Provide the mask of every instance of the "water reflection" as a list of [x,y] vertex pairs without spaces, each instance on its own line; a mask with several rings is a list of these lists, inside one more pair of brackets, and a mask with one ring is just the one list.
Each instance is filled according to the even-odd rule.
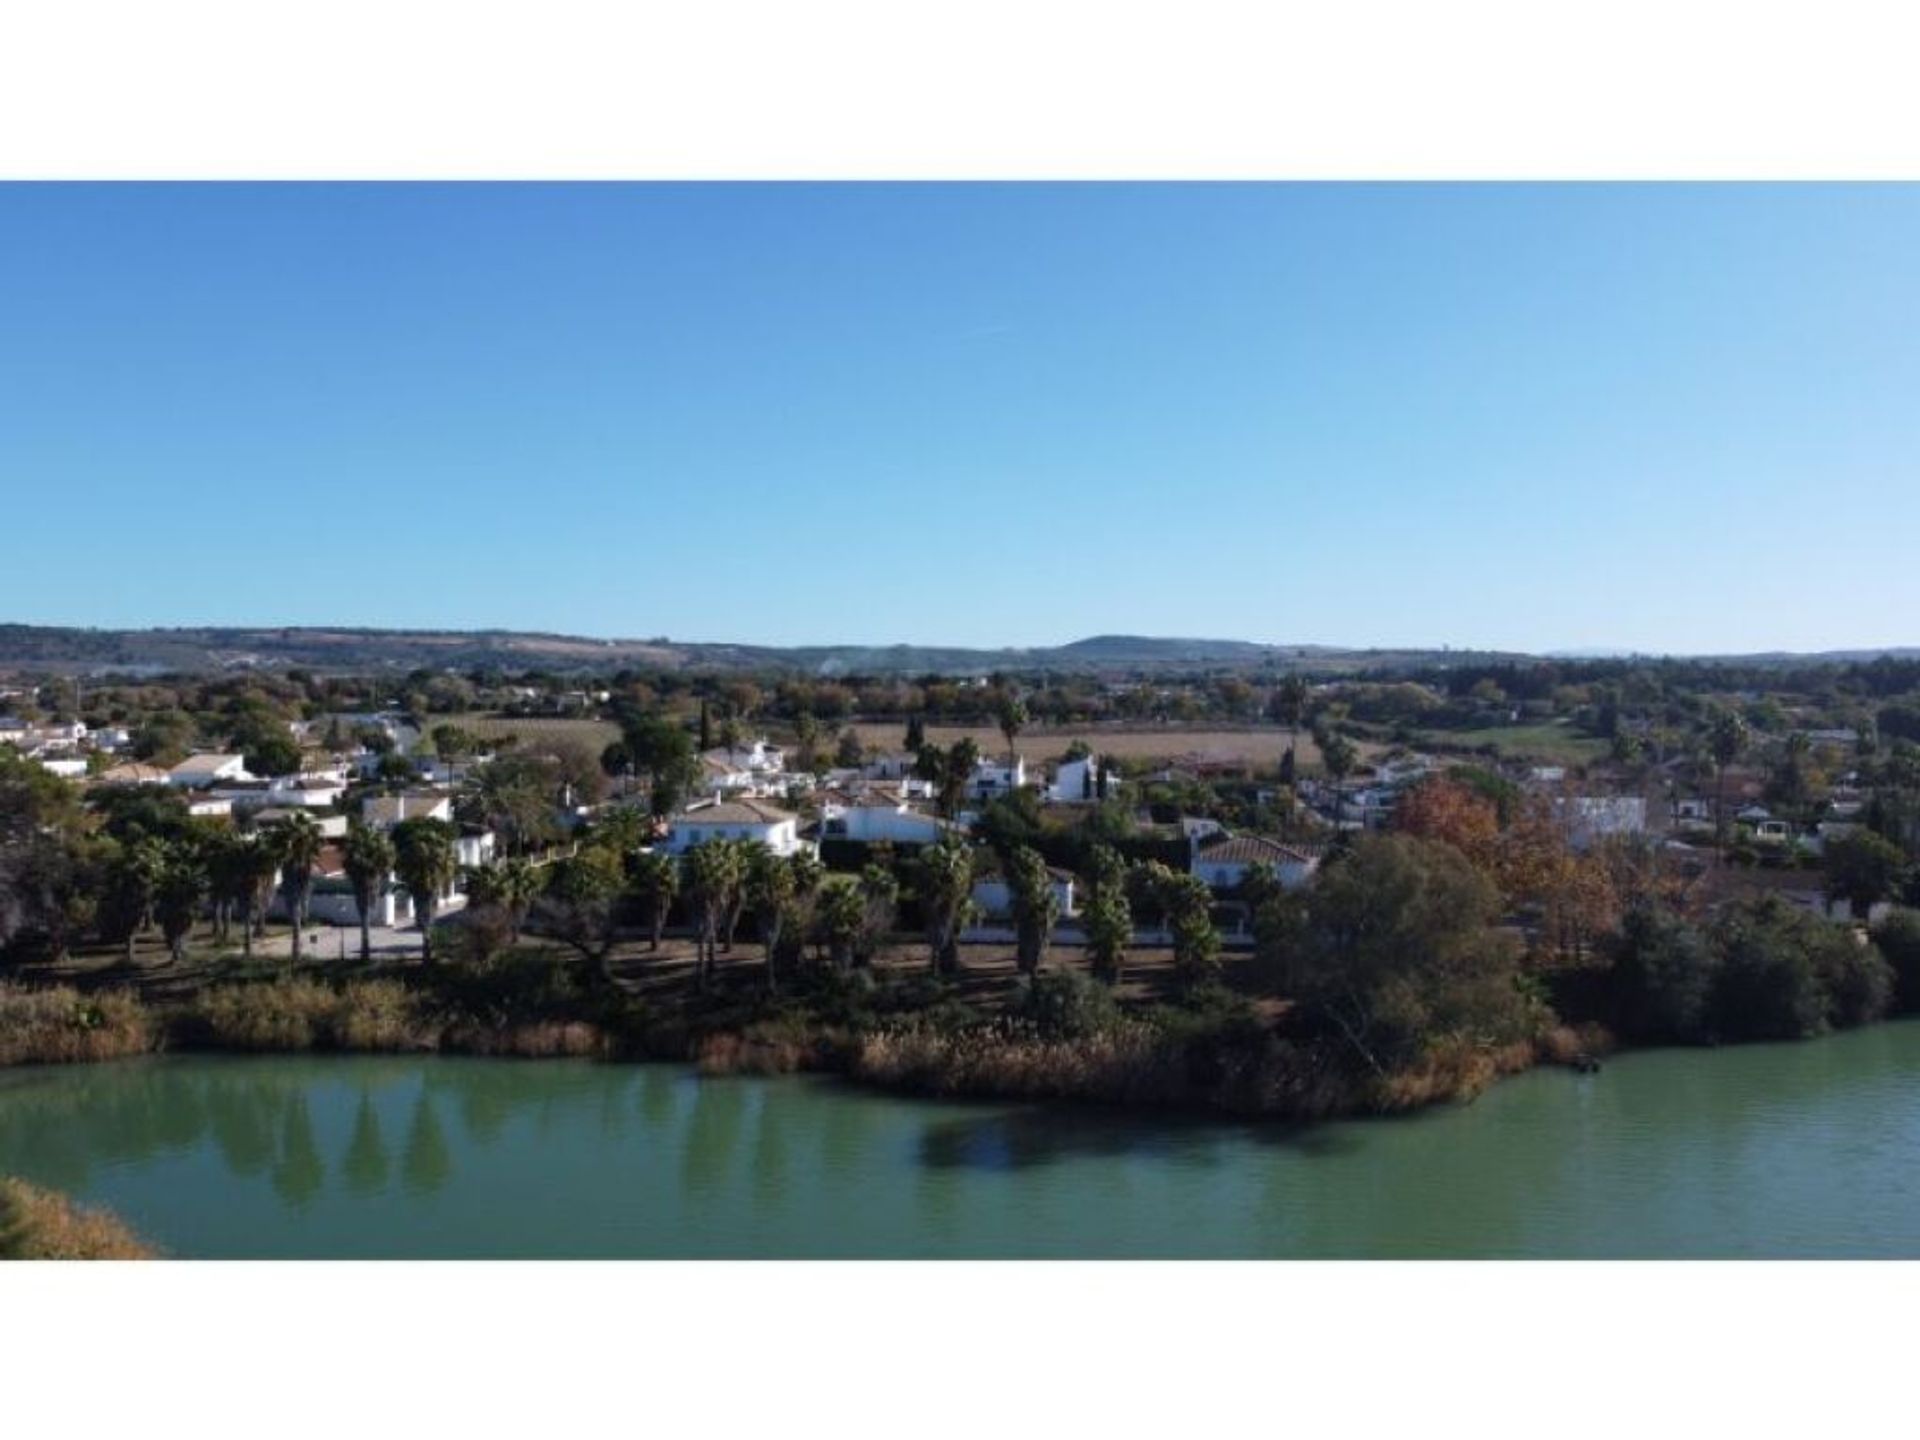
[[304,1210],[324,1186],[325,1170],[314,1136],[307,1095],[296,1090],[285,1097],[282,1113],[280,1151],[270,1179],[274,1191],[295,1210]]
[[348,1190],[362,1196],[376,1194],[385,1189],[389,1179],[391,1164],[378,1116],[369,1091],[363,1086],[356,1111],[352,1135],[341,1162],[341,1172]]
[[415,1101],[404,1150],[401,1169],[403,1183],[408,1191],[418,1194],[431,1193],[444,1187],[453,1175],[453,1159],[436,1110],[424,1085]]
[[674,1068],[442,1059],[180,1057],[74,1069],[0,1072],[0,1168],[116,1207],[174,1253],[502,1255],[1521,1255],[1920,1254],[1920,1086],[1920,1026],[1899,1025],[1810,1045],[1632,1056],[1587,1079],[1550,1071],[1500,1086],[1476,1104],[1408,1118],[1303,1128],[1093,1109],[927,1103],[810,1078],[700,1080]]

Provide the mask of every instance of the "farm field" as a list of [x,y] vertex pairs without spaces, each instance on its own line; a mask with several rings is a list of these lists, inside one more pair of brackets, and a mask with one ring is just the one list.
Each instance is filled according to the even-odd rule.
[[569,739],[585,745],[595,757],[610,743],[620,738],[620,728],[611,721],[587,717],[500,717],[476,713],[466,713],[451,717],[452,722],[483,738],[491,739],[510,734],[518,736],[523,744],[539,738],[549,740]]

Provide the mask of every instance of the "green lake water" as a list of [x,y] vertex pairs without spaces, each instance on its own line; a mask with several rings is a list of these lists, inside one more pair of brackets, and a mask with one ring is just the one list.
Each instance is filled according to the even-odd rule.
[[188,1257],[1920,1257],[1920,1022],[1901,1022],[1814,1043],[1621,1056],[1595,1076],[1539,1071],[1503,1083],[1470,1107],[1309,1128],[1219,1123],[1081,1108],[908,1102],[816,1077],[702,1080],[677,1067],[457,1059],[173,1057],[89,1067],[0,1071],[0,1169],[109,1206],[172,1254]]

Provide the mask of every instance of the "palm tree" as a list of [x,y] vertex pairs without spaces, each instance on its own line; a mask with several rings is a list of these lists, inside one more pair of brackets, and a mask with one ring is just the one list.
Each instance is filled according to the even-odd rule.
[[1008,781],[1011,788],[1013,772],[1018,760],[1016,746],[1017,737],[1026,727],[1030,718],[1029,711],[1023,699],[1010,692],[1002,700],[997,711],[997,724],[1008,745]]
[[957,967],[958,937],[970,906],[974,873],[974,854],[968,843],[950,833],[923,849],[919,857],[921,903],[925,916],[931,969],[936,976],[951,974]]
[[680,872],[670,855],[660,851],[647,851],[639,855],[634,862],[631,885],[634,892],[641,901],[647,913],[650,933],[650,950],[658,950],[667,918],[680,885]]
[[1317,739],[1323,766],[1335,783],[1336,797],[1335,829],[1343,826],[1345,797],[1344,780],[1357,768],[1359,756],[1356,745],[1344,735],[1336,731],[1325,731]]
[[252,943],[255,935],[264,930],[264,917],[279,877],[280,862],[277,850],[261,835],[251,835],[239,842],[235,858],[236,871],[240,883],[243,907],[243,952],[249,960],[252,956]]
[[836,876],[822,887],[818,910],[818,922],[836,969],[847,970],[853,965],[866,915],[866,906],[858,886],[848,877]]
[[1281,681],[1270,698],[1269,710],[1274,719],[1288,728],[1289,734],[1288,754],[1293,755],[1297,747],[1298,728],[1305,715],[1310,693],[1306,679],[1297,672],[1290,672]]
[[368,964],[371,958],[370,933],[372,912],[396,863],[395,848],[386,833],[357,821],[350,825],[344,848],[343,862],[359,916],[361,961]]
[[704,992],[711,978],[718,938],[730,900],[730,892],[737,883],[737,855],[729,842],[716,840],[695,845],[685,853],[683,881],[695,919],[697,939],[696,986]]
[[313,883],[313,867],[325,842],[317,824],[305,812],[297,812],[274,825],[270,838],[280,860],[282,889],[287,901],[289,919],[292,927],[291,962],[296,969],[302,960],[303,936]]
[[456,832],[448,822],[424,817],[405,820],[394,827],[392,838],[398,876],[411,895],[422,938],[422,963],[432,965],[431,927],[441,892],[451,884],[457,872]]
[[1033,975],[1044,960],[1054,927],[1059,919],[1059,905],[1051,874],[1041,856],[1029,846],[1019,846],[1007,859],[1004,865],[1016,930],[1016,951],[1019,970],[1026,975]]
[[777,988],[778,952],[786,925],[792,917],[795,895],[795,876],[791,867],[765,844],[756,842],[750,849],[747,861],[746,894],[759,923],[764,952],[766,988],[771,995]]
[[184,943],[208,889],[208,874],[201,856],[192,845],[181,844],[170,847],[155,890],[154,901],[155,914],[175,964],[184,959]]
[[1746,721],[1736,710],[1721,710],[1713,717],[1708,730],[1708,748],[1716,770],[1716,844],[1724,848],[1726,823],[1724,791],[1726,769],[1736,761],[1747,746],[1749,733]]

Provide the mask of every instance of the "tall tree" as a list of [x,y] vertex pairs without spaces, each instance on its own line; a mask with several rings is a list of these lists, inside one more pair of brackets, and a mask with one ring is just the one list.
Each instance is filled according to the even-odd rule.
[[291,928],[291,962],[297,968],[302,959],[304,932],[313,884],[313,868],[325,842],[318,825],[306,812],[297,812],[273,826],[268,838],[277,853],[281,867],[281,882]]
[[1726,837],[1725,781],[1727,769],[1737,761],[1746,748],[1749,740],[1749,730],[1745,720],[1736,710],[1722,709],[1713,716],[1708,729],[1707,744],[1716,771],[1716,843],[1724,848]]
[[374,827],[355,821],[350,824],[343,849],[343,863],[359,917],[361,961],[368,964],[371,959],[370,929],[373,911],[395,866],[395,849],[387,835]]
[[1045,958],[1060,910],[1051,872],[1038,852],[1029,847],[1021,846],[1014,849],[1003,861],[1016,933],[1016,956],[1019,970],[1028,976],[1036,973]]
[[795,875],[785,859],[763,843],[756,843],[748,853],[746,886],[748,902],[758,924],[765,962],[765,984],[769,995],[778,989],[778,964],[783,937],[794,917],[795,893]]
[[938,976],[952,975],[958,967],[958,938],[970,908],[974,873],[974,856],[971,846],[955,835],[947,834],[934,844],[924,847],[918,858],[919,896],[925,920],[931,970]]
[[640,853],[633,862],[631,884],[647,918],[650,950],[658,950],[668,915],[680,887],[680,869],[669,854],[657,850]]
[[1030,715],[1026,703],[1018,694],[1008,691],[1002,697],[997,707],[996,722],[1008,746],[1008,777],[1010,786],[1014,770],[1018,762],[1017,739],[1029,723]]
[[418,817],[401,821],[392,831],[396,873],[410,895],[421,934],[421,952],[423,964],[434,964],[431,931],[443,891],[453,882],[458,870],[456,842],[458,834],[448,822],[426,817]]
[[1086,934],[1089,959],[1096,977],[1113,986],[1121,982],[1126,956],[1133,936],[1133,920],[1122,869],[1119,873],[1097,872],[1090,885],[1087,903],[1083,908],[1082,925]]
[[196,846],[177,842],[167,847],[166,858],[155,888],[154,911],[171,957],[176,964],[184,960],[184,944],[208,890],[208,876],[204,861]]
[[1293,757],[1296,751],[1299,728],[1305,717],[1310,693],[1305,677],[1296,671],[1287,673],[1275,688],[1269,702],[1269,714],[1279,723],[1287,727],[1289,734],[1288,756]]
[[1335,786],[1335,824],[1338,829],[1344,825],[1346,794],[1344,781],[1358,766],[1358,750],[1354,743],[1342,733],[1330,729],[1322,732],[1316,741],[1321,753],[1322,764]]

